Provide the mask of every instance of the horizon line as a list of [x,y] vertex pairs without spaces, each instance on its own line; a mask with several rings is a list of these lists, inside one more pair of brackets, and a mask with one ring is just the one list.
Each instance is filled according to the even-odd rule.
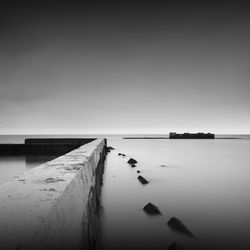
[[[166,132],[168,133],[0,133],[0,136],[5,135],[169,135],[170,132]],[[220,135],[224,135],[222,134],[229,135],[250,135],[250,132],[246,133],[218,133],[208,132],[204,132],[198,131],[200,132],[176,132],[179,133],[210,133]]]

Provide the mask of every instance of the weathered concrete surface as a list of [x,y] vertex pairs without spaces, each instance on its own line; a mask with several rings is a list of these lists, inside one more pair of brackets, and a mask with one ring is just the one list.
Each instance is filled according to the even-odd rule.
[[99,200],[99,193],[103,171],[103,161],[105,152],[106,140],[102,139],[98,139],[94,141],[51,161],[46,163],[27,172],[15,180],[0,186],[0,249],[86,249],[94,243],[95,232],[96,228],[96,211]]

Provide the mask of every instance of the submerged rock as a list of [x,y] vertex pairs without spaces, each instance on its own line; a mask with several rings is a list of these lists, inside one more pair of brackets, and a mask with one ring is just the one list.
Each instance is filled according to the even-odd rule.
[[106,146],[105,150],[106,148],[106,153],[108,153],[112,150],[114,150],[114,148],[110,146]]
[[161,215],[161,213],[158,207],[153,204],[150,202],[143,208],[144,212],[145,212],[150,215]]
[[173,242],[168,248],[168,250],[186,250],[189,249],[185,247],[179,244],[180,243]]
[[161,167],[169,167],[167,165],[163,164],[161,165],[159,166]]
[[138,162],[135,160],[136,159],[130,158],[127,163],[132,164],[136,164]]
[[194,236],[190,230],[177,218],[176,217],[172,217],[168,222],[169,223],[167,223],[170,228],[175,231],[177,231],[183,234],[185,234],[191,237],[195,237]]
[[131,164],[131,168],[132,166],[133,168],[137,166],[135,164]]
[[139,170],[137,170],[137,173],[141,173],[141,171]]
[[143,177],[143,176],[140,175],[136,178],[143,184],[147,184],[150,182],[148,180]]
[[119,153],[117,154],[120,156],[127,156],[125,154]]

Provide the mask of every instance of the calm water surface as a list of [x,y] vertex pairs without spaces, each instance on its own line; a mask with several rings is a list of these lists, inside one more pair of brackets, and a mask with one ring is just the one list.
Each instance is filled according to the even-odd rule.
[[[101,213],[102,225],[101,235],[98,248],[103,249],[167,249],[170,244],[175,241],[191,249],[250,249],[250,146],[250,140],[227,139],[223,140],[126,140],[111,138],[107,142],[116,149],[107,156],[102,195],[102,209]],[[197,240],[172,231],[165,223],[173,216],[178,217],[195,234]],[[163,216],[147,216],[142,209],[149,201],[158,206]],[[142,185],[137,179],[136,170],[140,170],[142,175],[150,180],[149,185]],[[126,163],[130,156],[138,160],[137,168],[132,168]],[[126,157],[117,156],[118,152],[125,153]]]
[[[175,241],[191,249],[250,249],[250,152],[250,139],[192,140],[124,140],[118,137],[104,136],[108,138],[108,144],[116,148],[107,157],[104,176],[104,183],[102,193],[101,226],[100,238],[98,244],[98,249],[167,249],[170,244]],[[22,157],[0,157],[0,184],[10,180],[15,176],[24,172],[49,160],[43,157]],[[172,231],[166,223],[173,216],[178,217],[195,235],[197,239],[190,238]],[[151,217],[145,214],[142,209],[149,201],[158,206],[162,213],[161,216]],[[12,142],[21,143],[25,137],[38,137],[37,135],[27,136],[0,136],[0,143]],[[144,186],[137,180],[136,170],[140,170],[142,175],[149,179],[150,183]],[[139,161],[136,168],[131,168],[126,162],[131,156]],[[95,135],[74,135],[74,137],[97,137]],[[118,152],[125,153],[126,157],[117,156]],[[57,135],[57,137],[73,137],[72,135]]]

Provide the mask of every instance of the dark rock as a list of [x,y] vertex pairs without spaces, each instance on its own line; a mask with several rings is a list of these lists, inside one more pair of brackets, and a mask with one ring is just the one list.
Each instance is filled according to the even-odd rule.
[[189,249],[185,247],[179,244],[180,243],[173,242],[168,248],[168,250],[186,250]]
[[168,167],[168,166],[163,164],[161,165],[159,166],[161,167]]
[[141,173],[141,171],[139,170],[137,170],[137,173]]
[[136,178],[143,184],[147,184],[150,182],[148,180],[143,177],[143,176],[140,175]]
[[215,134],[207,133],[187,133],[179,134],[174,132],[170,132],[169,135],[169,139],[215,139]]
[[136,159],[130,158],[127,163],[132,164],[136,164],[138,162],[135,160]]
[[131,164],[131,168],[132,166],[133,168],[137,166],[135,164]]
[[190,230],[177,218],[176,217],[172,217],[168,222],[169,223],[167,223],[170,228],[175,231],[177,231],[183,234],[185,234],[191,237],[195,237],[194,236]]
[[119,153],[117,154],[120,156],[127,156],[125,154]]
[[160,215],[161,213],[158,207],[153,204],[149,202],[143,209],[144,211],[145,212],[150,215]]
[[110,146],[106,146],[105,149],[106,149],[106,153],[110,153],[111,150],[114,150],[114,148]]

